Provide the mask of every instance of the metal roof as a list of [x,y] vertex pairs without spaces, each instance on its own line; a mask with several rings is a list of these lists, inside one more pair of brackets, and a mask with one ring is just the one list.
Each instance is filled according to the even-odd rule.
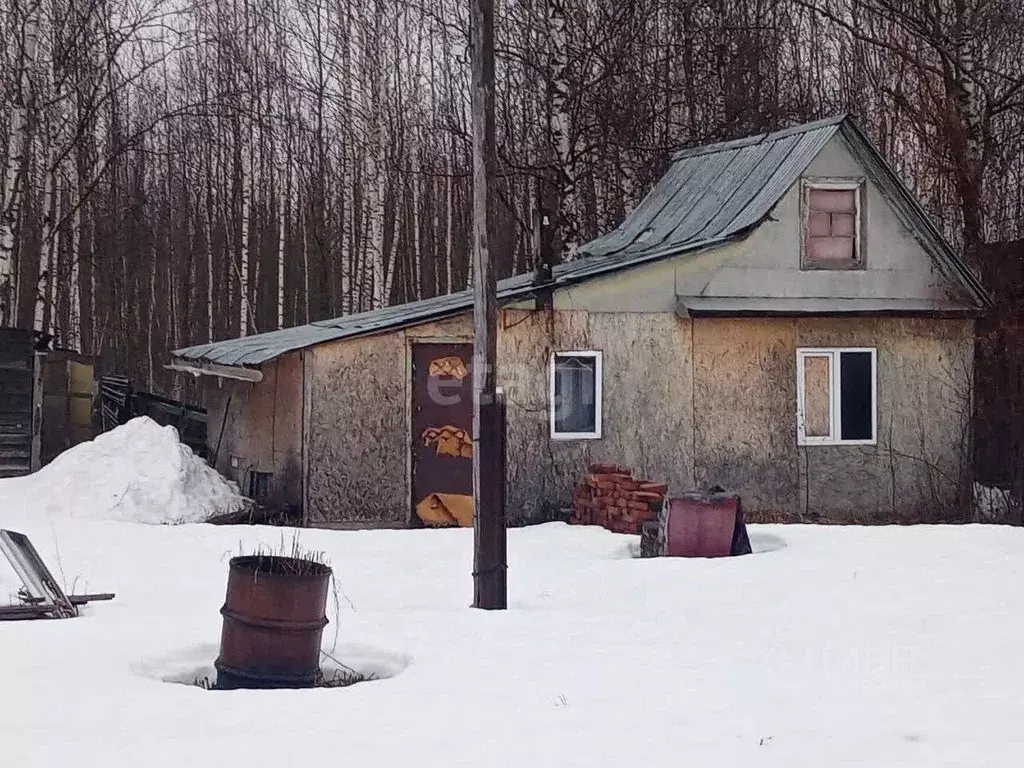
[[[677,152],[668,171],[616,230],[581,247],[581,258],[554,267],[551,282],[538,288],[549,290],[661,259],[704,250],[745,236],[762,222],[826,144],[839,132],[870,178],[892,204],[897,213],[950,281],[960,284],[978,307],[990,303],[981,284],[954,252],[916,200],[857,127],[844,115],[766,134]],[[233,366],[256,366],[287,353],[326,342],[410,326],[460,314],[472,307],[472,292],[465,291],[271,332],[175,350],[174,360]],[[501,304],[529,297],[539,290],[529,273],[498,281],[498,297]]]
[[836,132],[845,118],[837,117],[773,133],[677,152],[667,173],[616,230],[583,246],[583,253],[594,256],[618,255],[626,258],[655,250],[671,253],[685,252],[696,241],[721,240],[741,236],[762,221]]
[[[221,365],[246,366],[259,365],[287,353],[322,343],[440,319],[462,313],[473,304],[470,290],[317,322],[305,325],[185,348],[171,352],[174,358],[187,361],[199,361]],[[516,293],[530,288],[532,276],[524,275],[499,282],[499,295],[506,299]]]

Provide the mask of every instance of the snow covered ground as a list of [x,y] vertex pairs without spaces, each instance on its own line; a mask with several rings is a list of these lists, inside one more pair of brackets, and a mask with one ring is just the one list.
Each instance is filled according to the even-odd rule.
[[302,544],[326,551],[338,576],[339,600],[330,606],[324,648],[345,662],[387,678],[343,689],[278,692],[213,692],[163,679],[188,680],[209,668],[216,654],[228,558],[241,549],[290,541],[293,531],[255,527],[157,526],[76,519],[30,510],[0,512],[0,524],[29,534],[55,573],[78,591],[116,591],[116,601],[89,605],[81,619],[0,624],[0,763],[21,768],[276,766],[281,765],[448,768],[459,766],[872,766],[1018,766],[1024,758],[1023,720],[1024,530],[982,526],[893,528],[751,527],[756,555],[719,561],[632,559],[636,538],[556,524],[510,531],[510,611],[489,613],[470,609],[472,531],[300,531]]
[[[0,481],[0,526],[27,533],[67,592],[115,591],[114,602],[92,604],[75,620],[0,623],[0,766],[64,768],[340,765],[374,768],[701,766],[871,766],[1018,766],[1024,758],[1024,653],[1024,529],[992,526],[887,528],[751,526],[754,555],[726,560],[634,559],[637,538],[557,523],[509,532],[510,611],[471,610],[472,530],[340,532],[186,524],[242,502],[235,489],[179,444],[175,432],[141,418],[66,453],[33,477]],[[237,553],[291,545],[294,535],[304,547],[327,553],[338,584],[324,637],[326,671],[340,663],[378,679],[347,688],[281,692],[207,691],[193,683],[214,675],[228,560]],[[0,560],[0,603],[9,602],[20,585],[7,563]]]

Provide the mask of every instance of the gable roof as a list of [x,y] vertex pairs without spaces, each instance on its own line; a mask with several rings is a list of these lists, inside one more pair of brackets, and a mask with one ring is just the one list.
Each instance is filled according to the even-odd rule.
[[845,116],[807,124],[774,133],[680,151],[674,154],[670,167],[649,193],[615,230],[585,245],[582,250],[589,255],[637,256],[656,249],[670,253],[684,252],[694,240],[721,239],[742,234],[761,222],[835,134]]
[[[990,303],[982,286],[931,221],[922,207],[850,118],[844,115],[775,132],[677,152],[668,171],[619,227],[581,247],[581,258],[554,267],[550,284],[535,286],[532,274],[519,275],[498,282],[498,299],[501,304],[532,297],[540,290],[552,290],[661,259],[702,251],[746,236],[764,220],[828,142],[840,133],[859,163],[949,281],[963,288],[967,298],[979,308]],[[176,361],[233,366],[257,366],[287,353],[326,342],[378,333],[462,314],[472,307],[472,291],[466,291],[265,333],[176,350],[172,354]]]
[[765,220],[786,192],[803,174],[811,162],[834,136],[840,135],[861,167],[949,282],[962,288],[968,301],[978,307],[989,306],[990,300],[981,283],[951,247],[914,196],[847,114],[772,133],[677,152],[668,171],[618,228],[582,247],[585,254],[620,258],[630,261],[655,251],[668,255],[684,254],[695,240],[721,240],[744,235]]

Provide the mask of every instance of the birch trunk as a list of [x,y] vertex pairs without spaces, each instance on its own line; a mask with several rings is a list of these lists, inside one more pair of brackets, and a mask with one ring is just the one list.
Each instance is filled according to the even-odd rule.
[[[453,162],[453,154],[446,153],[445,171],[446,201],[445,248],[445,263],[444,267],[445,281],[445,294],[454,293],[453,267],[454,255],[454,211],[456,200],[456,190],[453,178],[454,173]],[[452,153],[454,153],[455,141],[453,137],[452,142]]]
[[[53,225],[57,218],[58,212],[56,172],[46,172],[45,177],[45,184],[42,198],[46,207],[43,218],[41,242],[42,246],[37,277],[34,326],[35,330],[48,333],[52,322],[52,290],[55,264],[54,253],[56,239]],[[53,155],[53,142],[47,130],[43,155],[46,169],[52,167]]]
[[[68,300],[69,310],[68,327],[66,331],[68,344],[71,348],[81,352],[85,352],[81,345],[81,305],[79,267],[82,251],[83,219],[83,201],[73,197],[72,202],[75,208],[71,223],[71,250],[65,284],[66,289],[69,293]],[[78,191],[81,187],[81,182],[78,178],[76,163],[74,190]]]
[[563,260],[572,260],[580,243],[578,224],[579,218],[575,162],[569,112],[568,55],[568,42],[565,0],[547,0],[548,28],[548,73],[550,94],[549,98],[550,104],[548,124],[549,138],[556,158],[557,195],[556,238]]
[[19,268],[15,261],[15,242],[21,219],[21,209],[29,174],[30,136],[29,109],[34,105],[32,77],[40,31],[39,22],[40,5],[37,1],[27,9],[24,27],[24,43],[16,81],[4,169],[3,197],[0,201],[0,326],[13,324],[17,311],[19,290]]
[[252,320],[248,295],[249,283],[250,256],[249,251],[251,202],[251,189],[247,181],[242,181],[242,191],[240,232],[239,267],[239,306],[240,310],[239,323],[240,336],[246,336]]
[[291,180],[291,170],[290,163],[286,161],[284,170],[285,180],[280,186],[280,195],[278,203],[278,232],[277,271],[278,277],[276,302],[277,310],[277,329],[284,328],[284,313],[285,295],[284,290],[286,249],[287,245],[286,234],[287,230],[286,225],[290,215],[290,201],[292,185]]
[[963,38],[957,41],[956,59],[947,82],[947,92],[959,124],[952,129],[955,154],[954,169],[955,182],[963,214],[963,237],[964,252],[972,262],[976,263],[980,246],[985,242],[985,228],[983,190],[986,161],[985,156],[986,138],[984,94],[979,86],[979,66],[972,39]]
[[156,253],[150,251],[151,267],[148,271],[148,296],[146,345],[147,375],[148,391],[153,392],[155,388],[154,375],[154,349],[156,294]]
[[413,134],[415,138],[412,150],[412,199],[411,203],[412,207],[412,268],[413,298],[417,300],[423,298],[422,274],[423,269],[422,264],[420,229],[421,183],[418,132]]
[[[353,286],[353,276],[357,251],[356,244],[356,200],[354,192],[355,180],[355,163],[352,151],[347,151],[343,153],[342,202],[343,207],[342,230],[340,238],[342,245],[342,299],[341,314],[345,315],[353,312],[354,295]],[[346,81],[351,80],[351,75],[346,75]]]
[[[393,214],[391,231],[392,235],[387,254],[387,260],[384,266],[384,287],[375,308],[383,307],[389,305],[392,293],[393,281],[396,270],[397,257],[399,241],[400,225],[399,206],[391,205]],[[385,211],[386,191],[385,181],[382,175],[380,195],[381,207]],[[382,233],[381,238],[383,241],[383,216],[382,219]],[[395,198],[396,202],[398,197],[396,193]]]
[[386,268],[385,262],[386,254],[384,246],[384,211],[385,179],[383,169],[383,150],[380,134],[380,125],[375,123],[372,129],[376,134],[371,141],[367,177],[368,185],[371,191],[367,203],[367,245],[371,262],[372,302],[371,308],[375,309],[385,306],[386,300],[385,272]]

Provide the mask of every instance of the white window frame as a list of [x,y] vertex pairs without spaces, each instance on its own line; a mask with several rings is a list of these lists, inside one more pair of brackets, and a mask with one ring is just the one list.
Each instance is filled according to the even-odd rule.
[[[862,220],[863,216],[863,198],[865,185],[863,179],[841,180],[829,180],[803,179],[803,211],[801,219],[802,232],[801,243],[801,270],[808,271],[820,270],[825,271],[840,271],[844,269],[865,269]],[[809,193],[813,190],[855,191],[855,199],[854,266],[835,267],[831,268],[810,263],[806,249],[811,211]]]
[[[550,437],[554,440],[567,440],[600,439],[602,435],[603,409],[603,356],[601,351],[593,350],[575,350],[571,351],[553,351],[550,356],[549,367],[549,413]],[[591,432],[556,432],[556,421],[555,384],[556,362],[557,357],[569,357],[586,358],[594,360],[595,382],[595,430]]]
[[[798,445],[877,445],[878,408],[877,391],[877,347],[802,347],[797,349],[797,431]],[[846,440],[841,439],[841,377],[838,372],[841,362],[841,354],[851,352],[870,353],[871,359],[872,437],[868,439]],[[829,436],[809,436],[805,434],[805,369],[804,360],[808,357],[829,357]]]

